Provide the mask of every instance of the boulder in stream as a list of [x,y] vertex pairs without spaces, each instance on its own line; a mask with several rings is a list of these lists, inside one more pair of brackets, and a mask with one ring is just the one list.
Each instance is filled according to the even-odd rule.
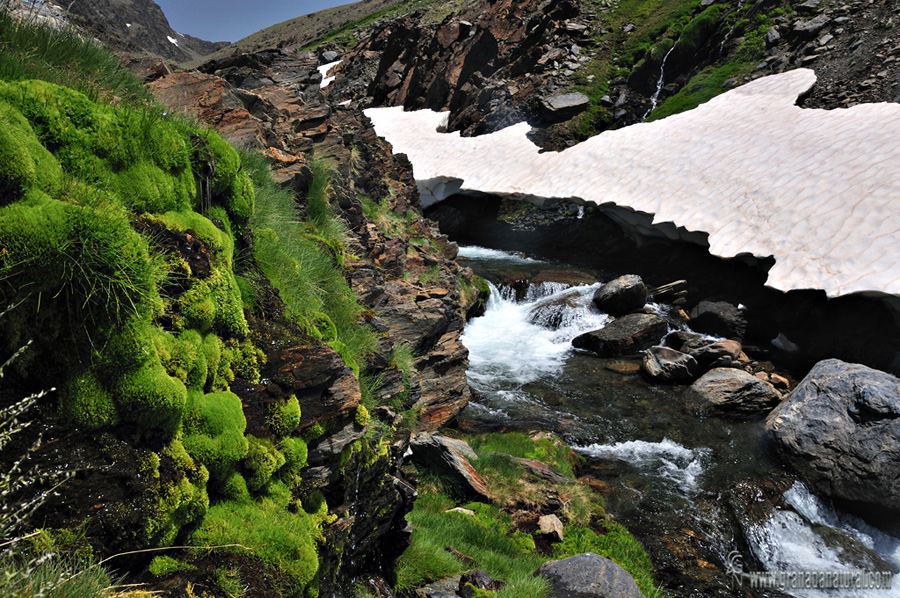
[[691,327],[696,331],[727,338],[741,340],[747,330],[747,321],[743,313],[738,307],[726,302],[701,301],[690,313],[691,321]]
[[574,347],[590,351],[602,357],[616,357],[636,353],[647,349],[654,345],[658,344],[666,333],[668,328],[666,321],[661,317],[654,314],[632,313],[615,320],[603,328],[585,333],[576,337],[572,342]]
[[687,382],[693,380],[699,372],[700,368],[696,360],[690,355],[665,346],[653,346],[645,352],[642,365],[642,371],[652,380],[660,382]]
[[731,368],[715,368],[705,374],[690,387],[701,398],[701,409],[741,416],[751,416],[767,412],[779,403],[782,395],[769,383],[759,379],[745,371]]
[[833,358],[818,362],[791,394],[789,399],[772,412],[766,422],[767,430],[774,439],[778,451],[814,489],[834,498],[900,513],[900,380],[892,375],[862,365],[847,363]]
[[646,303],[648,296],[648,290],[640,276],[634,275],[624,275],[605,284],[594,293],[593,302],[597,308],[613,316],[620,316],[641,309]]
[[545,563],[536,570],[535,575],[541,575],[550,580],[549,598],[643,598],[634,579],[621,567],[605,557],[590,552],[576,555],[565,559]]

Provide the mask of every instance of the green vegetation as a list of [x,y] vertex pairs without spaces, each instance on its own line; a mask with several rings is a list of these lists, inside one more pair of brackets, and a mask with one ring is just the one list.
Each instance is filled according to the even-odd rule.
[[[285,487],[276,485],[267,496],[255,501],[240,502],[228,501],[212,506],[200,527],[191,537],[193,543],[199,545],[211,545],[240,544],[252,550],[252,555],[286,578],[285,595],[298,596],[310,595],[306,588],[314,588],[315,577],[318,567],[316,544],[321,537],[319,527],[325,516],[327,509],[323,501],[319,510],[310,513],[298,507],[295,512],[289,512],[290,493]],[[228,550],[243,551],[239,546]]]
[[446,511],[458,506],[449,498],[431,490],[421,494],[408,518],[414,529],[411,545],[398,560],[396,568],[396,589],[407,592],[424,583],[463,573],[470,568],[444,548],[449,546],[470,557],[491,576],[509,584],[497,593],[497,597],[540,598],[546,595],[547,583],[545,579],[532,577],[533,572],[547,559],[533,552],[535,544],[524,541],[521,533],[516,532],[509,515],[494,506],[480,503],[469,503],[461,506],[476,512],[475,516]]
[[329,344],[358,375],[360,366],[375,347],[376,336],[360,322],[363,311],[346,282],[340,270],[343,257],[343,225],[334,215],[328,199],[330,188],[328,181],[330,174],[324,166],[318,165],[313,169],[314,179],[306,199],[309,221],[301,222],[292,194],[272,183],[265,161],[249,159],[247,166],[257,186],[256,209],[250,219],[250,228],[255,238],[255,259],[262,271],[279,291],[290,316],[313,338]]
[[[555,484],[529,476],[513,457],[536,459],[573,478],[579,459],[567,446],[552,435],[529,436],[521,433],[480,434],[467,440],[479,457],[471,462],[496,497],[493,505],[473,502],[460,504],[453,498],[454,492],[444,479],[428,471],[420,472],[419,497],[412,512],[408,517],[414,528],[411,545],[398,560],[395,573],[397,590],[408,591],[426,583],[462,573],[477,567],[483,569],[490,575],[509,584],[497,596],[524,596],[540,598],[546,596],[547,587],[545,579],[531,576],[543,562],[591,551],[615,561],[632,575],[645,597],[654,598],[665,596],[655,585],[652,565],[646,552],[637,540],[622,526],[607,519],[600,497],[577,482]],[[556,493],[565,507],[556,513],[565,524],[563,542],[552,545],[552,555],[536,552],[535,538],[539,531],[529,533],[518,528],[508,511],[516,511],[526,508],[540,513],[543,493],[549,490]],[[475,561],[468,565],[444,548],[450,547]],[[473,511],[475,516],[449,511],[458,506]]]
[[149,102],[150,97],[140,80],[124,67],[117,57],[92,40],[82,37],[73,30],[52,28],[14,20],[4,11],[0,10],[0,39],[3,43],[0,47],[0,80],[8,81],[38,79],[70,87],[87,95],[93,100],[111,100],[116,97],[127,103]]

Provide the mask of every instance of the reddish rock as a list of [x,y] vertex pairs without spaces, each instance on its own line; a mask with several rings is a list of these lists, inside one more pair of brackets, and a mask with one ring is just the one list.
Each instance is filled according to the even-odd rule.
[[271,380],[269,387],[269,393],[285,396],[296,395],[300,403],[302,416],[301,427],[305,427],[315,422],[333,418],[346,413],[358,406],[360,399],[359,383],[352,371],[345,365],[339,354],[325,346],[302,346],[281,350],[271,355],[262,377]]

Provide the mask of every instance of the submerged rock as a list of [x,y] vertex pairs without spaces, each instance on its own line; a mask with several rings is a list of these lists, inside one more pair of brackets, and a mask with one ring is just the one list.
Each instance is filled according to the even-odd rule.
[[602,329],[591,331],[578,336],[572,342],[574,347],[588,350],[602,357],[615,357],[639,352],[659,343],[668,330],[667,323],[662,317],[652,314],[637,313],[627,315],[612,322]]
[[605,557],[589,552],[556,561],[549,561],[538,568],[534,575],[542,575],[550,580],[550,588],[547,595],[552,598],[642,598],[641,594],[634,579],[621,567]]
[[639,275],[625,275],[611,281],[596,291],[593,297],[593,303],[599,309],[614,316],[620,316],[638,310],[644,306],[648,297],[648,289]]
[[766,423],[767,429],[775,441],[778,452],[818,491],[839,499],[900,512],[900,380],[886,373],[857,364],[851,364],[835,359],[828,359],[818,363],[793,391],[789,398],[770,415]]
[[766,412],[779,403],[781,394],[769,383],[759,379],[745,371],[731,368],[715,368],[706,373],[692,385],[691,389],[701,397],[702,409],[747,416]]

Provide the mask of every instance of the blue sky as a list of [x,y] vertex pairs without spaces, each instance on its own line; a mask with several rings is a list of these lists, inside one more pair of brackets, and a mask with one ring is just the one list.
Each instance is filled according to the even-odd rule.
[[172,28],[177,32],[190,35],[211,41],[235,41],[266,27],[299,16],[315,12],[327,8],[349,3],[354,0],[156,0],[166,15]]

